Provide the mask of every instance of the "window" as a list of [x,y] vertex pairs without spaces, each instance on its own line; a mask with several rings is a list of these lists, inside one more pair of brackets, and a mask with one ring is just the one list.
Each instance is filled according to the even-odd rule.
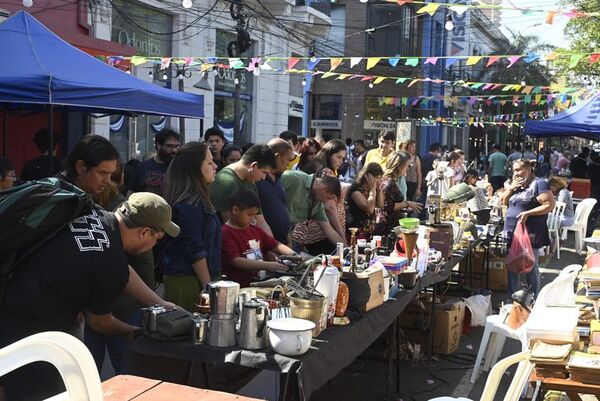
[[366,47],[368,56],[408,56],[415,55],[417,51],[417,41],[418,37],[416,17],[414,7],[407,5],[400,7],[396,4],[368,4],[367,21],[368,28],[380,27],[386,25],[367,36],[367,40]]
[[313,119],[324,120],[341,120],[342,95],[316,95],[315,98],[314,108]]

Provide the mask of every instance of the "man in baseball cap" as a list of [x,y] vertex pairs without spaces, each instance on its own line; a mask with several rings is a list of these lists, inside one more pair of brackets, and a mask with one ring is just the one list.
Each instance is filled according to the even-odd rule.
[[[70,332],[79,314],[85,313],[86,324],[94,331],[105,336],[122,336],[132,338],[139,332],[139,328],[115,318],[112,314],[116,300],[123,292],[145,305],[160,304],[172,310],[175,305],[162,299],[147,286],[129,265],[127,255],[136,255],[150,250],[163,235],[177,236],[180,228],[171,221],[172,215],[170,207],[164,199],[152,193],[135,193],[114,213],[95,208],[90,214],[75,219],[18,265],[14,270],[0,306],[0,348],[33,334],[46,331],[57,331]],[[0,377],[0,390],[4,387],[6,399],[13,400],[45,399],[64,391],[64,386],[55,369],[45,364],[33,363]]]
[[133,193],[128,200],[118,209],[118,216],[123,218],[124,222],[128,228],[133,228],[148,227],[159,233],[163,232],[172,237],[178,237],[181,228],[171,221],[172,215],[171,208],[163,198],[153,193],[147,192]]

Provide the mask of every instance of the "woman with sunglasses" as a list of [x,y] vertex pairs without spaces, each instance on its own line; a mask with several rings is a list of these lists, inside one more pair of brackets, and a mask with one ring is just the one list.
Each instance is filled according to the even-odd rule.
[[[535,257],[535,262],[531,271],[526,274],[526,282],[536,297],[540,289],[540,278],[538,262],[539,249],[550,244],[547,223],[547,215],[553,210],[555,203],[554,197],[547,181],[534,175],[534,167],[535,163],[527,159],[521,159],[513,162],[512,167],[513,175],[511,184],[502,194],[500,199],[503,204],[508,205],[503,232],[508,239],[510,245],[517,223],[524,223],[529,233]],[[511,294],[520,289],[520,279],[519,274],[508,271],[508,293]]]

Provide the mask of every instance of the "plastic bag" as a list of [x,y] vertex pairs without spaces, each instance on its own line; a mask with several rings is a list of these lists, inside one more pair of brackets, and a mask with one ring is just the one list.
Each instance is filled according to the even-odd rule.
[[512,240],[510,249],[506,259],[507,269],[511,272],[519,274],[522,273],[527,273],[531,271],[535,263],[535,257],[528,231],[524,224],[518,222]]
[[486,317],[492,314],[491,299],[491,295],[483,296],[485,295],[477,294],[465,299],[465,305],[471,313],[471,326],[484,326],[486,321]]

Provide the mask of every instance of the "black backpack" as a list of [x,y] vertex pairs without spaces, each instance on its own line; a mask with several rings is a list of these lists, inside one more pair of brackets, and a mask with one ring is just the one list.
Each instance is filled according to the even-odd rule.
[[90,196],[79,188],[59,178],[48,178],[36,181],[30,181],[6,190],[0,191],[0,303],[12,272],[21,262],[62,230],[75,218],[91,213],[94,207],[94,203]]

